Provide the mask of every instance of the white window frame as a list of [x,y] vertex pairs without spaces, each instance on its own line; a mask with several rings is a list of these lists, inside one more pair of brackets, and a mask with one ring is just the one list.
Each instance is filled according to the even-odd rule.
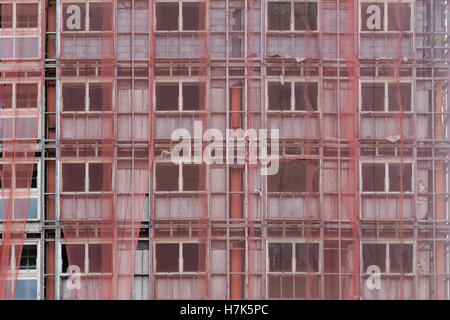
[[[170,193],[191,193],[196,194],[201,193],[207,191],[205,190],[190,191],[186,191],[184,190],[183,181],[183,165],[197,165],[201,168],[203,164],[191,163],[175,163],[168,161],[156,161],[154,165],[155,166],[153,172],[153,189],[155,193],[163,193],[161,194]],[[176,191],[158,191],[157,189],[156,166],[159,164],[164,164],[169,165],[178,166],[178,190]],[[206,178],[207,171],[205,168],[205,180]],[[206,185],[205,188],[206,190]]]
[[[84,187],[84,191],[63,191],[64,180],[62,182],[60,188],[61,188],[60,193],[63,194],[93,194],[114,193],[114,187],[115,169],[114,162],[101,160],[99,161],[72,161],[68,160],[66,161],[62,161],[60,169],[61,175],[61,180],[63,179],[62,174],[62,168],[63,164],[84,164],[85,176]],[[111,187],[111,191],[89,191],[89,165],[94,163],[111,164],[112,170]]]
[[[322,245],[323,247],[322,241],[316,240],[307,241],[306,239],[299,240],[297,239],[278,239],[274,240],[268,240],[266,247],[266,274],[269,275],[312,275],[310,274],[318,275],[322,273],[323,250]],[[296,252],[295,248],[296,244],[318,244],[319,246],[318,266],[318,270],[310,273],[307,272],[295,271],[296,265]],[[291,272],[278,272],[270,271],[270,263],[269,246],[273,243],[291,244],[292,255],[291,264]]]
[[[389,191],[389,164],[401,164],[403,161],[395,159],[393,160],[373,160],[361,160],[359,169],[360,175],[360,193],[363,194],[407,194],[409,195],[414,193],[415,177],[414,179],[415,166],[415,162],[412,160],[404,160],[402,164],[411,164],[411,191]],[[363,191],[363,177],[362,168],[364,164],[380,164],[380,163],[385,165],[384,191]]]
[[[105,114],[112,114],[115,109],[115,90],[114,83],[111,81],[87,80],[82,81],[73,79],[75,81],[68,80],[62,81],[61,88],[61,107],[62,105],[61,112],[63,114],[96,114],[100,115]],[[63,86],[66,84],[85,84],[85,98],[84,96],[85,103],[84,110],[80,111],[70,111],[64,110],[63,91]],[[90,110],[90,84],[107,84],[111,85],[112,91],[111,101],[112,101],[111,109],[103,111],[103,110],[98,111],[94,111]]]
[[[184,32],[188,33],[197,32],[206,32],[209,28],[209,21],[208,17],[209,15],[208,10],[207,1],[203,0],[156,0],[155,5],[153,9],[155,11],[154,20],[154,27],[155,33],[177,33]],[[205,28],[196,30],[183,30],[183,19],[182,4],[184,3],[204,3],[205,5],[206,16],[204,24],[205,24]],[[157,20],[158,18],[156,12],[156,3],[174,3],[178,2],[178,30],[157,30]]]
[[[115,11],[114,2],[107,2],[100,0],[65,0],[61,2],[60,6],[61,14],[61,33],[69,34],[70,33],[83,33],[94,34],[109,33],[113,33],[115,29],[114,19]],[[113,17],[111,17],[112,21],[112,29],[110,30],[90,31],[90,27],[89,8],[91,3],[95,3],[99,4],[104,3],[112,5]],[[64,30],[64,24],[65,22],[63,17],[64,11],[64,3],[81,3],[85,4],[85,17],[81,16],[80,19],[85,19],[84,29],[76,30]]]
[[390,245],[395,244],[412,245],[413,256],[412,259],[412,273],[404,273],[404,275],[414,275],[416,272],[416,247],[413,240],[407,240],[400,242],[401,241],[373,240],[365,240],[361,242],[360,251],[361,262],[360,265],[362,275],[371,275],[371,273],[367,273],[367,270],[363,270],[364,268],[363,253],[363,244],[374,244],[385,245],[386,250],[385,271],[380,273],[383,275],[390,276],[390,275],[395,276],[401,275],[401,273],[390,273],[390,255],[389,257],[390,250]]
[[[183,271],[183,244],[196,244],[200,245],[201,243],[200,241],[190,240],[172,241],[174,240],[159,240],[154,242],[153,249],[153,273],[158,276],[165,275],[175,275],[179,274],[188,275],[193,275],[203,274],[207,273],[207,269],[208,267],[206,263],[207,257],[205,255],[205,271],[199,271],[187,272]],[[179,255],[178,260],[178,271],[174,272],[157,272],[156,269],[157,265],[156,250],[156,244],[178,244]],[[207,256],[207,247],[205,242],[205,252]]]
[[[378,114],[382,113],[399,114],[397,113],[412,114],[414,111],[414,95],[413,80],[400,80],[399,83],[402,84],[411,84],[411,103],[410,110],[397,111],[393,111],[389,110],[389,91],[388,89],[390,84],[397,84],[397,81],[387,80],[361,80],[359,86],[359,110],[361,114]],[[363,84],[384,84],[384,111],[363,111],[362,100],[362,90]]]
[[[32,31],[36,31],[40,29],[42,16],[41,11],[41,1],[31,0],[33,1],[27,0],[29,1],[18,1],[18,2],[6,0],[1,0],[2,4],[13,4],[13,17],[12,15],[13,21],[12,28],[4,28],[0,29],[1,30],[9,30]],[[16,8],[17,4],[37,4],[38,6],[37,27],[33,28],[17,28],[17,12]]]
[[[284,84],[290,83],[291,88],[290,110],[273,110],[269,109],[269,83],[273,83],[282,84],[279,78],[271,78],[266,81],[266,104],[265,108],[267,113],[297,113],[302,114],[302,113],[306,114],[311,113],[320,113],[320,104],[321,88],[319,80],[315,79],[308,81],[304,79],[300,79],[294,78],[296,79],[288,78],[283,80]],[[317,83],[317,110],[312,111],[304,110],[296,110],[295,107],[296,100],[295,93],[295,83]]]
[[[17,117],[17,113],[26,113],[27,111],[33,113],[37,113],[39,112],[42,96],[42,90],[41,81],[37,80],[23,80],[21,79],[17,81],[10,80],[2,81],[1,80],[0,85],[7,84],[11,84],[12,86],[11,109],[6,109],[0,108],[0,114],[10,115],[12,117]],[[21,84],[37,84],[38,86],[37,99],[37,103],[36,108],[17,108],[17,86]],[[15,112],[10,112],[13,111]]]
[[[410,31],[401,31],[408,33],[413,33],[414,29],[414,19],[415,21],[413,6],[413,0],[359,0],[358,11],[359,28],[359,32],[363,34],[374,33],[382,33],[397,34],[399,31],[388,31],[388,3],[409,3],[411,11],[410,20]],[[383,4],[384,15],[383,18],[383,25],[382,30],[376,30],[362,31],[362,3],[378,3]]]
[[[154,110],[156,114],[162,113],[166,114],[167,113],[197,113],[206,112],[206,106],[207,102],[206,102],[208,90],[208,85],[206,80],[194,79],[195,80],[189,79],[174,80],[172,79],[163,80],[161,79],[154,81],[153,88],[153,100]],[[205,108],[197,110],[183,110],[183,84],[187,84],[185,83],[197,84],[201,85],[202,83],[205,87]],[[160,83],[167,84],[178,84],[178,110],[157,110],[156,92],[156,88],[157,84],[162,84]]]
[[[319,33],[320,29],[320,2],[317,0],[269,0],[266,2],[265,23],[265,28],[268,33],[306,33],[310,32],[315,33]],[[268,3],[271,2],[290,2],[291,4],[290,26],[290,30],[273,30],[269,29],[269,25],[268,21],[269,17]],[[317,23],[317,29],[309,31],[307,30],[295,30],[295,20],[294,3],[306,3],[304,2],[313,3],[317,3],[317,15],[316,19]]]

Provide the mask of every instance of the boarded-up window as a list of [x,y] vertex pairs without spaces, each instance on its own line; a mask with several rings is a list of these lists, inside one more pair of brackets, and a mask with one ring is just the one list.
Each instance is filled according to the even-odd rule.
[[169,164],[156,164],[156,191],[178,191],[179,189],[178,183],[179,169],[179,165]]
[[195,83],[183,83],[182,87],[183,99],[183,110],[200,110],[204,109],[205,93],[205,89],[203,84]]
[[156,258],[156,272],[179,272],[179,244],[155,244]]
[[183,30],[203,30],[205,27],[205,3],[189,2],[182,2],[183,22]]
[[384,185],[385,178],[385,163],[380,163],[374,164],[362,164],[362,186],[364,192],[381,192],[385,191],[385,183]]
[[12,84],[0,84],[0,109],[8,109],[12,108]]
[[294,2],[294,30],[317,30],[317,2]]
[[65,192],[80,192],[85,190],[85,163],[63,163],[62,166],[63,190]]
[[317,111],[318,103],[318,83],[306,83],[300,82],[302,83],[295,83],[295,110],[306,111]]
[[159,30],[169,31],[174,30],[178,30],[178,24],[179,6],[177,2],[170,2],[166,3],[156,3],[156,29]]
[[390,163],[389,166],[389,192],[412,192],[412,163],[402,163],[404,164],[398,163],[394,164]]
[[384,83],[372,83],[368,84],[361,84],[362,107],[362,111],[385,111],[385,104],[384,100],[385,94],[385,88]]
[[178,110],[178,105],[179,87],[178,83],[156,83],[156,110],[161,111],[169,111],[174,110],[174,111]]
[[108,3],[97,3],[91,2],[89,5],[89,27],[90,31],[111,31],[112,29],[113,13],[113,9],[112,4]]
[[13,4],[4,4],[0,3],[0,27],[1,29],[8,28],[12,28],[13,26]]
[[19,108],[37,108],[38,106],[38,84],[30,84],[18,83],[16,86],[16,107]]
[[379,267],[381,272],[386,272],[386,244],[362,244],[363,260],[363,269],[365,273],[370,265],[375,265]]
[[269,104],[268,109],[271,110],[291,110],[291,87],[290,83],[282,85],[281,83],[276,83],[270,82],[268,85]]
[[182,245],[183,255],[183,272],[200,272],[205,271],[206,252],[204,244],[194,243],[185,243]]
[[389,111],[411,111],[411,83],[402,83],[398,84],[394,83],[390,83],[388,86],[388,103]]
[[63,111],[85,111],[85,91],[86,89],[85,84],[74,84],[64,83],[62,87]]
[[315,243],[297,243],[295,247],[296,267],[295,272],[319,272],[319,244]]
[[292,272],[292,244],[288,243],[269,243],[269,272]]
[[88,248],[89,266],[89,273],[109,272],[113,271],[112,270],[112,244],[89,244]]
[[38,4],[36,3],[31,4],[21,3],[16,5],[16,28],[37,28],[38,26]]
[[409,273],[413,272],[413,244],[390,244],[389,247],[390,272],[391,273]]
[[320,171],[317,162],[313,161],[306,162],[301,160],[286,162],[280,162],[277,174],[268,176],[268,192],[319,192],[319,175]]
[[411,29],[410,23],[411,19],[411,8],[410,4],[406,3],[388,3],[388,31],[410,31]]
[[112,110],[112,85],[107,83],[89,83],[89,111],[108,111]]
[[291,12],[291,2],[268,2],[268,30],[290,30]]
[[89,163],[89,191],[95,191],[93,192],[103,191],[103,192],[112,190],[112,165],[109,163]]

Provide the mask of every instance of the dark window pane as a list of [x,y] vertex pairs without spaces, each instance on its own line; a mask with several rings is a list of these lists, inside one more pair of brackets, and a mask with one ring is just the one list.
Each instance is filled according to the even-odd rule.
[[107,163],[89,163],[89,191],[112,191],[112,165]]
[[292,272],[292,244],[288,243],[269,243],[269,272]]
[[173,30],[178,30],[178,12],[179,6],[177,2],[170,2],[168,3],[156,3],[156,17],[157,21],[156,28],[158,30],[166,30],[164,31]]
[[0,4],[0,28],[12,28],[13,26],[13,5],[12,3],[10,4]]
[[378,83],[376,84],[362,84],[361,94],[362,96],[362,111],[384,111],[384,99],[385,95],[384,88],[384,83]]
[[280,162],[277,174],[268,176],[268,192],[319,192],[319,177],[320,171],[316,163],[312,162],[308,163],[304,161],[298,160],[299,161],[285,162]]
[[88,250],[89,258],[89,272],[92,273],[97,272],[95,273],[104,272],[112,272],[112,244],[89,244]]
[[111,31],[112,29],[113,13],[113,9],[112,4],[104,3],[98,3],[91,2],[89,5],[89,27],[90,31]]
[[385,272],[386,268],[385,266],[386,258],[386,244],[362,244],[363,258],[363,271],[367,273],[367,268],[372,265],[375,265],[379,267],[381,272]]
[[[64,20],[63,27],[63,31],[84,31],[85,29],[86,4],[82,3],[63,3],[63,22]],[[75,14],[79,12],[80,18],[80,22],[79,29],[76,24],[77,20],[75,18]],[[77,12],[77,6],[80,9]]]
[[63,192],[77,192],[85,190],[85,163],[66,163],[62,164]]
[[203,30],[205,27],[205,7],[204,3],[187,2],[182,4],[183,20],[183,30]]
[[281,279],[282,287],[281,285],[282,297],[280,298],[286,299],[293,298],[294,296],[294,290],[293,286],[294,284],[293,277],[282,277]]
[[295,83],[295,110],[308,111],[317,111],[317,107],[318,103],[317,104],[318,94],[318,83]]
[[410,31],[411,9],[410,4],[406,3],[388,3],[388,31]]
[[178,83],[157,83],[156,86],[156,110],[160,111],[173,110],[175,111],[178,110],[178,104],[179,88]]
[[312,2],[306,3],[308,2],[298,2],[294,4],[294,16],[295,30],[317,30],[317,3]]
[[0,170],[1,168],[0,175],[0,187],[3,188],[7,188],[7,189],[11,188],[12,170],[12,166],[8,164],[0,164]]
[[[376,3],[361,3],[361,31],[380,31],[384,30],[384,3],[380,2]],[[376,14],[379,13],[379,16]]]
[[16,87],[16,104],[17,108],[37,108],[38,106],[38,84],[22,84],[18,83]]
[[108,111],[112,110],[112,85],[103,83],[104,84],[92,83],[89,86],[89,111]]
[[[23,245],[21,254],[20,259],[20,264],[19,266],[20,270],[32,270],[36,269],[37,253],[37,246],[35,245]],[[16,248],[16,257],[18,258],[20,249],[17,245]]]
[[184,83],[182,87],[183,99],[183,110],[199,110],[204,109],[205,93],[204,86],[200,84],[196,83]]
[[280,298],[281,296],[281,280],[279,276],[270,276],[268,277],[269,283],[269,298]]
[[16,178],[16,188],[36,188],[37,186],[37,164],[16,164],[15,168]]
[[179,272],[179,267],[178,263],[179,261],[179,244],[156,244],[156,272]]
[[203,184],[205,172],[204,168],[200,165],[197,165],[193,164],[191,165],[183,165],[183,191],[193,191],[204,190],[204,184]]
[[183,272],[194,272],[205,271],[205,262],[206,256],[205,245],[196,243],[184,243],[183,246]]
[[362,169],[363,191],[368,192],[381,192],[385,191],[385,187],[384,183],[385,177],[385,165],[382,163],[378,164],[363,164]]
[[295,277],[295,298],[306,298],[306,278],[304,277]]
[[389,111],[400,111],[400,106],[402,107],[402,111],[411,111],[411,83],[400,83],[399,85],[395,84],[388,84],[388,103]]
[[68,273],[69,262],[68,257],[67,246],[64,244],[62,244],[61,247],[61,251],[62,269],[62,273]]
[[63,106],[63,111],[85,111],[85,84],[63,84],[62,88]]
[[[83,244],[66,244],[68,257],[69,266],[77,266],[80,268],[80,272],[84,273],[85,269],[85,245]],[[66,270],[64,270],[64,272],[69,272]]]
[[413,248],[412,244],[390,244],[389,248],[390,268],[390,273],[411,273],[413,270]]
[[268,30],[290,30],[291,10],[291,6],[290,2],[268,2]]
[[156,191],[179,191],[178,183],[179,169],[179,165],[167,164],[156,164]]
[[0,110],[3,109],[8,109],[12,108],[12,84],[0,84]]
[[296,272],[319,272],[319,245],[316,243],[309,243],[311,244],[303,243],[296,243]]
[[26,4],[22,3],[16,5],[16,27],[19,28],[37,28],[38,26],[38,5],[37,3],[33,4]]
[[400,164],[389,164],[389,191],[394,192],[412,192],[412,163],[402,163],[404,164],[398,163]]
[[279,83],[274,83],[272,82],[268,84],[269,104],[269,110],[291,110],[291,84],[285,84],[283,85]]

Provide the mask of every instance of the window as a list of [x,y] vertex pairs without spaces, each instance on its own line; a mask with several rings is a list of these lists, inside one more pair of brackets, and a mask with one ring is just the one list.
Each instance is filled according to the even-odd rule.
[[[2,83],[0,86],[0,110],[5,109],[17,108],[20,109],[34,109],[38,107],[39,99],[39,83]],[[15,92],[14,97],[13,94],[14,90]]]
[[361,172],[362,176],[362,192],[412,192],[412,163],[408,162],[404,163],[362,163],[362,168]]
[[205,180],[205,170],[204,166],[195,164],[184,164],[180,165],[169,163],[156,163],[156,191],[196,191],[205,190],[204,183],[201,182]]
[[397,112],[401,110],[405,112],[411,111],[412,101],[412,94],[411,83],[398,83],[379,82],[375,83],[361,83],[361,111],[366,112]]
[[268,30],[272,31],[313,31],[317,30],[318,11],[317,2],[311,0],[309,1],[284,1],[276,2],[272,1],[268,3],[267,15],[268,25]]
[[303,82],[285,81],[283,84],[278,82],[268,82],[268,111],[318,111],[318,82]]
[[392,274],[404,274],[413,272],[413,244],[407,243],[399,244],[401,243],[363,243],[362,246],[363,272],[366,273],[369,266],[375,265],[380,268],[381,273]]
[[[0,4],[0,29],[14,28],[18,29],[27,28],[38,28],[39,5],[36,1],[36,3],[16,3]],[[14,6],[15,8],[15,16],[14,13]]]
[[112,31],[113,21],[113,8],[112,3],[93,2],[81,3],[67,3],[63,3],[63,31],[74,31],[93,32]]
[[296,161],[286,161],[280,162],[277,174],[268,176],[267,178],[268,192],[319,192],[319,182],[320,174],[319,163],[315,161],[294,160]]
[[78,266],[81,273],[108,273],[112,272],[113,264],[113,251],[112,244],[108,243],[91,243],[87,244],[75,243],[61,245],[62,269],[62,273],[68,273],[69,266]]
[[[13,200],[6,198],[2,198],[0,201],[0,220],[12,219],[17,220],[33,220],[38,219],[38,198],[17,198]],[[9,209],[11,205],[11,211]],[[12,217],[10,216],[12,213]]]
[[[205,15],[206,17],[205,3],[195,2],[187,2],[180,1],[176,2],[156,2],[156,31],[188,31],[205,30]],[[181,11],[181,16],[179,16]]]
[[14,299],[17,300],[37,300],[38,284],[37,285],[38,281],[37,279],[18,279],[16,283],[15,294]]
[[7,4],[0,3],[0,28],[3,29],[9,28],[13,28],[13,3]]
[[[33,163],[24,164],[18,163],[12,164],[2,163],[0,166],[0,188],[9,189],[9,188],[22,189],[36,189],[38,186],[38,163]],[[14,179],[12,178],[14,173]],[[14,184],[11,183],[14,182]]]
[[185,272],[204,272],[206,269],[206,248],[204,244],[198,243],[157,243],[155,246],[156,272],[182,273]]
[[204,83],[190,82],[170,82],[166,83],[156,83],[156,111],[193,111],[204,110],[206,92]]
[[392,2],[370,1],[370,2],[361,2],[361,30],[364,31],[411,31],[411,4],[404,2],[401,3],[397,2]]
[[[19,269],[22,270],[35,270],[36,268],[37,252],[37,246],[35,245],[23,245],[21,254],[20,258]],[[16,247],[16,257],[20,256],[19,255],[19,249],[20,248]]]
[[72,112],[91,112],[112,111],[112,98],[113,92],[111,83],[98,83],[90,82],[88,83],[63,83],[62,87],[63,105],[63,111]]
[[108,163],[62,163],[62,174],[63,184],[62,188],[63,192],[106,192],[112,190],[112,164]]

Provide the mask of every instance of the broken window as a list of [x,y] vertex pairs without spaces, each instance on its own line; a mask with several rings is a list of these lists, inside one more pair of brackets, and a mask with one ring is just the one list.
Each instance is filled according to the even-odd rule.
[[318,83],[296,82],[295,85],[295,110],[304,111],[317,111],[318,103]]
[[160,243],[155,245],[156,257],[156,272],[179,272],[179,244],[171,244],[163,243],[165,244]]
[[18,83],[16,86],[16,107],[19,108],[37,108],[38,106],[38,84],[36,83],[32,84],[30,83],[24,84],[26,83]]
[[84,111],[86,102],[85,97],[86,87],[84,83],[75,83],[77,84],[64,83],[62,86],[63,110],[64,111]]
[[390,273],[413,273],[413,244],[389,244],[389,249]]
[[317,2],[294,2],[294,30],[317,30]]
[[156,164],[156,191],[178,191],[179,189],[178,183],[179,171],[179,166],[174,164],[167,164]]
[[36,3],[19,3],[17,4],[16,5],[16,28],[37,28],[38,26],[38,4]]
[[12,84],[0,84],[0,110],[3,109],[8,109],[12,108]]
[[[22,270],[35,270],[36,268],[37,254],[37,246],[35,245],[23,245],[21,254],[20,258],[19,269]],[[16,257],[18,257],[20,248],[16,245]]]
[[85,163],[63,163],[62,166],[63,191],[64,192],[81,192],[85,190]]
[[375,265],[379,267],[381,272],[386,272],[386,244],[362,244],[363,262],[363,271],[367,273],[367,268],[370,266]]
[[398,163],[389,163],[389,192],[412,192],[412,163],[402,163],[404,164]]
[[93,192],[103,191],[103,192],[112,190],[112,164],[108,163],[89,163],[89,191]]
[[388,106],[389,111],[411,111],[411,83],[402,83],[398,84],[394,83],[390,83],[388,86]]
[[205,94],[204,85],[197,83],[182,83],[183,105],[183,110],[199,110],[204,109],[204,100]]
[[268,106],[269,110],[291,110],[291,87],[290,83],[282,85],[283,84],[271,82],[268,84],[269,106]]
[[108,83],[89,83],[89,111],[112,111],[112,85]]
[[89,269],[89,273],[112,272],[112,244],[89,244],[88,247]]
[[408,3],[388,3],[388,31],[410,31],[411,29],[410,23],[411,17],[411,5]]
[[204,30],[205,26],[204,22],[205,20],[205,4],[196,2],[182,2],[183,25],[183,30]]
[[362,188],[364,192],[381,192],[385,191],[385,163],[378,163],[374,164],[362,164]]
[[178,26],[179,4],[176,2],[169,2],[167,3],[156,3],[156,29],[158,30],[169,31],[178,30]]
[[269,272],[292,272],[292,244],[288,243],[269,243]]
[[100,3],[91,2],[89,5],[89,27],[90,31],[111,31],[112,29],[113,13],[113,9],[112,4],[108,3]]
[[0,3],[0,28],[2,29],[9,28],[13,28],[13,4],[8,4]]
[[268,192],[319,192],[319,180],[320,170],[317,162],[313,161],[295,160],[297,161],[281,162],[277,174],[268,176]]
[[183,257],[183,272],[200,272],[205,271],[206,252],[204,244],[194,243],[182,243]]
[[296,262],[296,267],[295,272],[319,272],[319,243],[297,243],[295,247],[296,253],[295,252]]
[[290,30],[291,12],[291,2],[268,2],[268,30]]
[[178,110],[178,105],[179,87],[178,83],[156,83],[156,111],[174,111]]
[[372,83],[368,84],[361,84],[362,111],[385,111],[385,103],[384,99],[385,95],[385,90],[384,83]]

